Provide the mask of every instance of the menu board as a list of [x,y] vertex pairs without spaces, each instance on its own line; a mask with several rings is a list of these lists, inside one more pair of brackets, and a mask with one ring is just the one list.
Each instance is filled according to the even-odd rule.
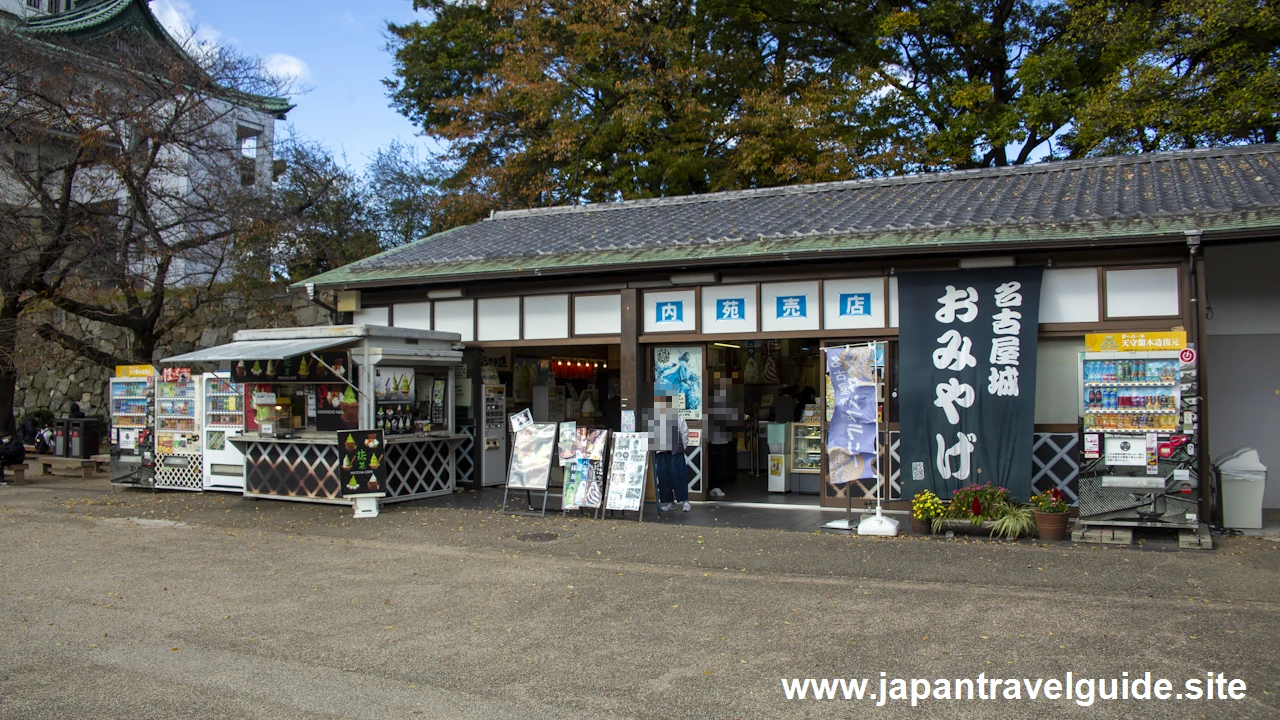
[[552,456],[555,449],[557,423],[531,423],[515,433],[511,461],[508,474],[507,487],[513,489],[547,490],[549,484]]
[[385,493],[387,472],[386,451],[383,432],[379,430],[349,430],[337,432],[339,454],[342,458],[339,469],[339,477],[341,490],[343,497],[356,495]]
[[[254,382],[263,383],[291,382],[296,383],[324,383],[339,382],[343,379],[355,381],[348,351],[324,351],[315,353],[324,362],[322,363],[310,354],[276,360],[257,360],[247,359],[239,361],[232,366],[232,381],[236,383]],[[335,372],[330,372],[324,365],[332,367]]]
[[636,511],[640,510],[643,500],[648,453],[648,433],[614,433],[615,443],[610,467],[606,500],[606,509],[613,510]]

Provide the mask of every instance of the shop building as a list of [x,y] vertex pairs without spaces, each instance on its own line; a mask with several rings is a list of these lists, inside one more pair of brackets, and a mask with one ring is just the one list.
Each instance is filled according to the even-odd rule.
[[[1278,384],[1250,386],[1249,376],[1275,372],[1270,357],[1280,335],[1269,268],[1280,232],[1280,146],[1258,145],[646,200],[504,212],[298,283],[297,290],[335,290],[344,319],[353,323],[456,333],[467,348],[457,423],[477,436],[476,460],[485,466],[485,426],[495,424],[491,456],[500,459],[501,414],[529,406],[537,418],[610,426],[618,409],[644,413],[657,391],[680,394],[693,428],[704,430],[718,376],[728,379],[730,403],[739,416],[731,459],[711,449],[708,436],[687,454],[691,498],[707,500],[716,462],[738,462],[726,499],[844,506],[846,498],[828,482],[824,457],[810,457],[808,443],[826,432],[822,347],[884,340],[889,497],[900,501],[912,487],[899,462],[899,390],[914,379],[899,374],[900,280],[908,274],[1041,267],[1038,317],[1035,366],[1032,488],[1059,487],[1074,500],[1080,456],[1082,406],[1079,359],[1088,334],[1180,332],[1199,353],[1201,400],[1186,426],[1198,430],[1203,475],[1210,455],[1245,443],[1274,448],[1276,397]],[[793,425],[786,438],[789,494],[768,493],[766,421],[789,412]],[[875,483],[852,488],[860,500],[876,491]],[[1230,402],[1214,399],[1219,383]]]

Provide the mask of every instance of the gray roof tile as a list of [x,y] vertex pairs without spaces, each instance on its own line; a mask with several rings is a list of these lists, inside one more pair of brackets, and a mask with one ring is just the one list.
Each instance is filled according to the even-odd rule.
[[370,257],[316,279],[355,281],[364,273],[386,277],[389,270],[508,260],[517,265],[522,257],[576,257],[591,253],[657,250],[704,245],[717,247],[790,238],[845,238],[888,233],[950,232],[958,237],[973,229],[1026,230],[1054,225],[1196,217],[1280,208],[1280,145],[1249,146],[1043,163],[1027,166],[850,181],[579,206],[498,212],[491,218]]

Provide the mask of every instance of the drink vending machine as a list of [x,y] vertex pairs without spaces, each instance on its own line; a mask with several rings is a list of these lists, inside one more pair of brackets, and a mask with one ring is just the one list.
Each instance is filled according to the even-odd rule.
[[115,377],[109,379],[111,464],[110,471],[112,484],[128,486],[151,486],[152,478],[149,469],[154,465],[154,447],[150,438],[154,411],[154,369],[149,366],[119,366]]
[[231,382],[229,370],[215,373],[205,373],[202,378],[204,401],[203,452],[202,457],[204,490],[243,492],[245,488],[245,460],[243,455],[230,439],[242,435],[244,428],[244,402],[243,385]]
[[1094,526],[1152,527],[1195,529],[1199,524],[1199,480],[1197,470],[1197,378],[1194,350],[1171,350],[1081,352],[1079,370],[1081,430],[1081,461],[1078,485],[1078,530]]
[[204,489],[204,469],[202,459],[202,407],[203,393],[198,391],[199,375],[193,379],[189,368],[171,368],[163,369],[156,387],[155,433],[157,461],[155,487],[160,488],[200,491]]
[[506,421],[506,400],[505,385],[482,385],[483,406],[482,427],[481,482],[483,486],[493,486],[505,484],[507,478],[508,440]]

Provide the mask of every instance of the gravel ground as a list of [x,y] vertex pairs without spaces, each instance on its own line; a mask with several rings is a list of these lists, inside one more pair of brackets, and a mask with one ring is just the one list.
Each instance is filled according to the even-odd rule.
[[[973,539],[873,539],[781,531],[554,518],[513,518],[483,510],[433,507],[431,502],[387,508],[378,519],[352,520],[349,508],[205,495],[111,490],[101,478],[0,487],[0,602],[0,718],[653,718],[964,717],[1280,718],[1279,552],[1274,538],[1226,538],[1211,552],[1173,552],[1094,546],[1044,546]],[[1138,675],[1147,671],[1181,685],[1210,671],[1245,680],[1248,694],[1241,701],[1097,701],[1091,708],[1063,701],[904,701],[786,700],[782,678],[866,677],[875,693],[882,670],[889,678],[1038,677]],[[529,534],[555,534],[549,543],[524,538]]]

